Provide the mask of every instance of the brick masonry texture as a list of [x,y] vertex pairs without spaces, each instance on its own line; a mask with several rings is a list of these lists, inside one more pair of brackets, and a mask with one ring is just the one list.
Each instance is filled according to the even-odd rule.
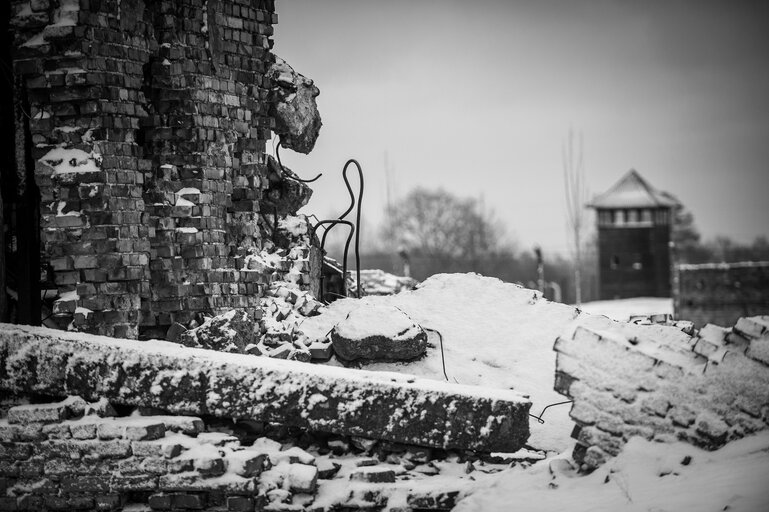
[[[4,486],[0,510],[120,510],[131,503],[144,503],[147,510],[224,510],[261,510],[265,493],[259,489],[260,473],[271,468],[270,454],[260,446],[245,447],[232,435],[204,432],[204,423],[200,418],[184,416],[151,416],[105,417],[90,410],[90,405],[76,396],[63,402],[51,404],[18,406],[10,409],[6,419],[0,419],[0,478]],[[58,418],[50,417],[51,409],[60,412]]]
[[[264,147],[275,121],[269,116],[272,83],[265,74],[276,57],[271,53],[273,26],[277,21],[273,0],[62,0],[58,2],[13,1],[14,71],[30,106],[29,135],[36,180],[41,192],[43,248],[62,299],[55,304],[54,314],[81,330],[118,337],[163,336],[172,323],[187,325],[204,314],[218,314],[232,308],[255,308],[271,275],[243,271],[248,249],[262,247],[271,215],[291,213],[309,197],[309,189],[268,162]],[[311,286],[309,278],[301,282],[305,289]]]
[[359,436],[413,445],[449,449],[466,449],[483,452],[513,452],[522,447],[529,435],[528,414],[531,403],[513,391],[481,389],[390,373],[372,372],[183,347],[169,342],[151,341],[145,343],[38,328],[2,324],[0,328],[0,389],[23,394],[35,393],[53,396],[79,395],[88,400],[105,398],[114,403],[159,408],[175,414],[203,414],[227,418],[243,418],[284,424],[314,431]]
[[619,330],[616,323],[605,318],[605,325],[578,326],[572,335],[558,338],[555,344],[557,359],[555,390],[575,400],[569,416],[577,423],[573,436],[578,441],[573,455],[587,470],[599,466],[609,457],[617,454],[630,437],[636,436],[663,441],[679,439],[710,449],[718,448],[729,441],[766,428],[769,418],[769,317],[742,318],[732,330],[709,326],[693,337],[674,326],[640,325]]
[[685,318],[694,322],[698,328],[710,323],[725,326],[733,325],[740,317],[769,313],[769,262],[742,262],[744,263],[720,264],[680,265],[676,270],[676,282],[674,292],[674,301],[677,318]]

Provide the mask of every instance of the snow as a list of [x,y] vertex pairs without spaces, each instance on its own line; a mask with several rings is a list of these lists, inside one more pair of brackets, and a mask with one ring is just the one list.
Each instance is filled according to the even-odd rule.
[[58,300],[65,301],[76,301],[80,299],[80,298],[76,290],[65,292],[59,295]]
[[[418,335],[420,330],[409,317],[394,308],[381,305],[371,305],[353,309],[347,316],[344,322],[339,323],[336,330],[338,335],[349,340],[362,340],[375,336],[383,336],[396,341],[412,339]],[[382,319],[387,319],[386,323],[382,323]]]
[[580,476],[557,470],[556,458],[545,460],[527,469],[514,468],[495,475],[492,482],[479,485],[454,510],[458,512],[480,511],[501,512],[511,510],[511,504],[524,504],[525,511],[560,511],[568,504],[569,512],[658,511],[694,512],[723,510],[750,512],[766,510],[769,505],[769,489],[766,485],[766,476],[769,472],[769,433],[763,432],[731,443],[715,452],[708,452],[684,443],[656,443],[633,437],[620,454],[590,475]]
[[52,168],[54,174],[96,172],[100,172],[99,166],[102,158],[94,153],[87,153],[83,150],[72,148],[68,149],[60,147],[49,150],[49,152],[38,161]]
[[[623,318],[650,310],[658,314],[671,305],[669,299],[634,299],[622,301],[618,305],[598,304],[604,309],[588,307],[581,311],[575,307],[544,300],[539,292],[476,274],[440,274],[431,277],[414,290],[388,296],[338,300],[329,305],[321,315],[305,319],[299,327],[312,342],[323,340],[328,332],[353,310],[357,314],[372,306],[396,306],[423,328],[438,330],[442,335],[443,357],[439,335],[428,330],[428,352],[425,358],[411,362],[366,364],[365,370],[407,373],[444,381],[443,360],[449,382],[481,387],[486,390],[513,389],[532,400],[531,414],[539,417],[546,406],[568,400],[554,390],[555,358],[553,344],[559,336],[570,337],[579,325],[624,342],[632,338],[636,349],[654,351],[657,345],[643,341],[650,338],[665,339],[671,346],[684,345],[689,337],[676,328],[656,325],[641,326],[616,322],[604,316],[586,314],[587,309],[597,312],[613,309],[613,314]],[[530,421],[531,436],[527,445],[539,450],[561,452],[574,442],[569,437],[574,424],[568,416],[570,404],[548,408],[543,417],[544,422]],[[366,325],[366,331],[389,330],[389,326],[371,314]],[[672,351],[652,354],[660,359],[673,361],[679,356]],[[341,364],[332,359],[328,364]]]
[[176,194],[180,196],[191,194],[199,194],[201,193],[199,189],[198,188],[190,187],[180,189]]
[[627,321],[630,316],[638,315],[673,314],[673,302],[671,298],[644,297],[635,298],[612,300],[596,301],[585,303],[580,306],[581,310],[590,314],[603,315],[618,321]]
[[[306,319],[299,327],[312,341],[324,339],[327,333],[354,308],[362,304],[392,305],[398,307],[421,327],[438,330],[443,336],[443,349],[446,371],[450,382],[479,387],[487,392],[513,389],[532,398],[531,413],[538,415],[546,405],[564,401],[564,397],[553,390],[555,367],[555,353],[552,349],[555,338],[574,326],[579,313],[574,307],[547,301],[537,292],[512,284],[474,274],[439,274],[428,279],[415,290],[390,296],[371,296],[358,299],[342,299],[334,302],[319,316]],[[545,424],[530,421],[531,435],[528,444],[536,448],[561,451],[572,443],[569,437],[573,424],[568,417],[569,405],[549,408],[545,416]],[[408,373],[440,381],[444,380],[439,337],[428,330],[428,353],[426,358],[406,363],[375,363],[366,365],[365,370]],[[388,330],[386,325],[377,327]]]
[[280,231],[286,231],[296,238],[307,233],[308,229],[308,223],[305,216],[293,216],[289,215],[284,218],[280,219],[278,223]]
[[65,201],[59,201],[57,205],[57,216],[79,216],[83,213],[80,211],[72,210],[65,212],[63,211],[67,204]]

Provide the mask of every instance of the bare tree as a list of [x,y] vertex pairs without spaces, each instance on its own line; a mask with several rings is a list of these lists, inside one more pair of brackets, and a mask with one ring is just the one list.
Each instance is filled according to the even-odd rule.
[[389,210],[383,229],[383,238],[396,246],[424,256],[429,256],[441,262],[456,260],[476,261],[497,248],[503,231],[491,214],[482,207],[477,200],[459,198],[443,190],[429,190],[418,188],[394,204]]
[[562,145],[562,155],[569,236],[574,258],[575,302],[580,306],[582,299],[581,278],[582,256],[582,235],[584,228],[584,215],[585,207],[588,197],[584,168],[582,134],[578,135],[577,143],[575,148],[574,133],[570,128],[567,141]]

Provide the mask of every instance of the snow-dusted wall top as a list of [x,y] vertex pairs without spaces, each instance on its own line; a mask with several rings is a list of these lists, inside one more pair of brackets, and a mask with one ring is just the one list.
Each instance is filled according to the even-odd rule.
[[327,432],[360,436],[431,447],[467,449],[490,452],[514,452],[520,448],[529,436],[528,422],[529,400],[512,391],[466,386],[386,372],[372,372],[182,347],[176,344],[153,340],[143,343],[83,334],[64,333],[48,329],[0,324],[0,390],[61,396],[76,394],[90,400],[105,397],[116,403],[157,407],[178,414],[209,414],[220,417],[257,419]]

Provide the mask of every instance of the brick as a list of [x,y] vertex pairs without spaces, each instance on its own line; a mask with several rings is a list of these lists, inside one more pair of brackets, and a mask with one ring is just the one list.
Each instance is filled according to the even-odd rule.
[[387,468],[373,467],[365,467],[367,468],[358,469],[351,473],[350,480],[372,483],[390,483],[395,482],[395,474],[393,470]]
[[15,460],[25,460],[32,456],[33,451],[30,443],[0,443],[0,459]]
[[86,440],[95,439],[97,436],[97,423],[72,423],[69,428],[73,439]]
[[64,477],[61,481],[61,486],[62,490],[68,493],[89,492],[96,492],[101,493],[110,491],[110,476],[80,476],[75,478],[71,477]]
[[67,409],[65,404],[58,403],[54,404],[26,405],[13,407],[8,410],[7,418],[9,423],[16,424],[27,425],[31,423],[54,423],[66,419],[67,415]]
[[123,458],[127,457],[131,455],[131,445],[129,441],[119,440],[90,440],[88,441],[79,441],[78,444],[84,455],[89,455],[94,458],[100,459]]
[[175,508],[179,508],[195,510],[200,510],[204,508],[206,503],[204,494],[172,493],[172,506]]
[[249,497],[241,496],[228,496],[227,499],[227,510],[231,512],[254,512],[255,508],[255,504],[253,499]]
[[154,494],[149,496],[148,501],[148,505],[154,510],[168,510],[172,508],[172,494],[160,493],[158,494]]
[[139,441],[140,440],[153,440],[161,438],[165,436],[165,425],[161,422],[153,423],[142,425],[126,425],[125,430],[125,438],[127,439]]
[[124,475],[116,474],[111,477],[110,484],[110,488],[114,491],[126,492],[129,491],[155,491],[158,487],[158,477],[154,475]]

